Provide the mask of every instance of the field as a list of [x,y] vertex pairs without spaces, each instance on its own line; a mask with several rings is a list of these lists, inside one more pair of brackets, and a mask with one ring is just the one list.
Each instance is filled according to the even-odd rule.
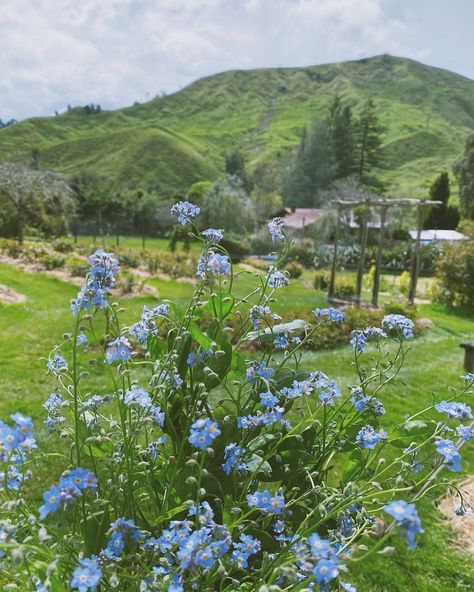
[[[0,381],[3,395],[0,411],[2,419],[17,410],[33,417],[42,449],[52,452],[61,448],[61,443],[49,437],[42,425],[44,414],[42,404],[50,393],[52,382],[45,372],[45,357],[64,333],[71,330],[72,320],[69,303],[77,291],[77,286],[44,273],[28,273],[0,263],[0,282],[26,296],[26,302],[15,304],[0,304]],[[394,536],[395,553],[389,557],[373,556],[368,563],[351,566],[351,580],[358,585],[358,589],[370,592],[401,592],[407,590],[421,592],[447,592],[474,589],[474,570],[471,557],[454,547],[454,536],[443,517],[433,506],[437,500],[433,497],[419,505],[425,530],[416,552],[408,552],[404,544]],[[420,304],[418,316],[431,318],[434,327],[413,342],[413,348],[398,383],[384,394],[384,403],[390,411],[384,427],[389,430],[391,425],[405,415],[431,401],[433,391],[441,397],[451,388],[458,386],[463,372],[460,342],[474,334],[474,320],[438,305]],[[336,379],[342,390],[351,384],[352,347],[345,347],[330,351],[304,353],[303,361],[305,368],[321,370]],[[306,273],[287,288],[280,291],[281,298],[276,309],[301,311],[324,305],[325,296],[309,287],[310,274]],[[160,298],[171,298],[183,303],[192,291],[191,284],[162,278],[152,278],[147,281],[157,290]],[[154,300],[150,295],[122,298],[127,322],[137,319],[144,304],[151,304]],[[474,453],[468,445],[463,455],[463,475],[474,472]],[[251,286],[248,271],[241,267],[242,273],[238,280],[237,292],[243,296]],[[54,468],[54,458],[43,463],[42,471],[46,477]],[[147,246],[159,249],[165,246],[157,241]],[[97,388],[101,387],[101,378],[97,375]],[[39,492],[43,484],[36,484]]]

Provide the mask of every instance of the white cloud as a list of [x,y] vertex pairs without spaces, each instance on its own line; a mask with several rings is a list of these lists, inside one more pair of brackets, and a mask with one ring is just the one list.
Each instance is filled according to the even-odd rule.
[[[70,104],[99,103],[108,108],[116,108],[155,94],[163,90],[172,91],[200,76],[231,68],[316,64],[387,52],[418,58],[429,57],[443,64],[429,35],[414,15],[417,7],[428,0],[413,0],[401,10],[395,0],[100,0],[3,0],[0,15],[0,101],[2,118],[49,114]],[[471,6],[469,0],[451,0]]]

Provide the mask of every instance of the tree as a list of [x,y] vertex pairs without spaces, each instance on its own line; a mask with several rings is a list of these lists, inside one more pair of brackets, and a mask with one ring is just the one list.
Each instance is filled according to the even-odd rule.
[[245,165],[245,161],[243,155],[239,151],[235,151],[230,154],[226,156],[225,163],[225,170],[226,174],[240,179],[242,183],[244,190],[249,194],[253,187],[252,181],[246,172]]
[[463,156],[456,162],[453,168],[459,184],[459,195],[461,211],[462,215],[470,219],[474,219],[474,134],[471,134],[467,139]]
[[352,119],[352,111],[350,105],[343,103],[339,95],[336,95],[330,107],[329,116],[326,121],[328,134],[328,139],[333,151],[335,162],[335,178],[343,178],[349,176],[354,173],[356,169],[355,154],[355,134],[354,125]]
[[203,199],[201,214],[201,222],[206,227],[221,228],[228,231],[233,231],[239,234],[252,231],[255,224],[255,213],[253,204],[247,194],[239,177],[226,175],[213,183],[210,189]]
[[319,193],[323,190],[327,189],[335,177],[337,169],[332,145],[329,141],[326,122],[315,120],[309,134],[304,134],[298,151],[283,178],[283,184],[282,191],[285,205],[293,207],[315,207],[320,204]]
[[192,203],[201,207],[205,196],[208,192],[212,186],[212,182],[208,181],[198,181],[192,184],[185,198]]
[[18,163],[1,163],[0,168],[0,202],[6,221],[10,220],[14,226],[17,239],[21,244],[24,239],[24,229],[27,224],[36,228],[58,233],[65,229],[65,216],[74,210],[73,191],[63,179],[49,171],[40,171]]
[[264,190],[259,187],[252,192],[252,200],[254,204],[257,221],[264,221],[275,216],[277,212],[281,210],[283,206],[282,199],[280,195],[274,192]]
[[364,104],[356,122],[357,153],[358,159],[357,171],[360,179],[369,185],[374,181],[370,174],[371,170],[375,167],[381,164],[380,148],[382,141],[381,135],[384,129],[380,124],[376,111],[376,106],[372,99],[368,99]]
[[73,180],[73,185],[78,197],[78,212],[79,219],[83,222],[92,222],[94,226],[93,232],[98,231],[101,236],[104,232],[104,223],[111,224],[111,218],[109,214],[115,218],[120,214],[117,207],[114,188],[110,180],[91,171],[85,170],[79,173]]
[[458,242],[448,243],[443,247],[443,251],[437,263],[437,277],[440,283],[440,288],[437,295],[438,299],[445,304],[461,306],[474,311],[474,241],[456,241]]
[[15,124],[17,123],[17,120],[12,118],[12,119],[4,121],[1,118],[0,121],[0,129],[2,129]]
[[436,201],[442,201],[441,205],[433,207],[430,211],[424,222],[424,229],[455,229],[459,222],[460,217],[456,207],[448,205],[450,190],[449,176],[447,172],[443,172],[434,181],[430,188],[430,199]]

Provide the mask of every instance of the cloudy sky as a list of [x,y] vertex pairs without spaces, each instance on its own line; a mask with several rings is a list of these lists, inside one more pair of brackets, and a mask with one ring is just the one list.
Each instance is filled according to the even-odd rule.
[[1,0],[0,12],[0,118],[4,119],[53,114],[54,110],[63,111],[67,104],[99,103],[106,108],[114,108],[149,99],[162,92],[172,92],[202,76],[229,69],[271,66],[302,66],[364,57],[382,53],[404,56],[449,69],[474,79],[474,0]]

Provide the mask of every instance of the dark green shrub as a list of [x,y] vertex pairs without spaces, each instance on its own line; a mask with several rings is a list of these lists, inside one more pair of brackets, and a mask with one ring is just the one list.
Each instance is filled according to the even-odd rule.
[[48,253],[41,255],[38,259],[47,270],[51,270],[63,267],[65,264],[66,259],[63,255],[59,255],[52,253]]
[[272,252],[276,251],[276,245],[272,242],[271,237],[267,231],[264,231],[252,236],[250,240],[251,252],[256,255],[261,256],[267,255]]
[[308,245],[292,245],[290,252],[290,259],[295,261],[307,268],[313,267],[315,254],[312,248]]
[[71,276],[74,277],[86,277],[89,269],[89,265],[87,260],[84,260],[78,257],[71,256],[66,259],[66,265],[68,269]]
[[474,310],[474,241],[464,241],[460,244],[452,243],[448,244],[444,247],[444,251],[438,262],[438,267],[437,276],[439,280],[439,288],[437,296],[437,300],[448,305],[465,307]]
[[234,233],[226,233],[220,244],[228,251],[234,263],[238,263],[239,262],[250,254],[250,244],[248,238],[240,236]]
[[160,252],[146,251],[142,253],[142,262],[151,274],[162,273],[174,278],[187,277],[195,277],[197,262],[197,257],[184,252]]
[[390,303],[386,303],[383,308],[385,314],[397,314],[405,316],[413,320],[417,319],[416,318],[416,312],[414,308],[405,306],[403,304],[395,302]]
[[66,239],[62,238],[58,238],[58,239],[53,240],[52,245],[55,251],[57,251],[61,253],[71,253],[74,249],[74,244],[70,241]]
[[[390,306],[385,309],[362,308],[350,306],[344,308],[345,318],[345,322],[341,324],[333,323],[328,323],[321,327],[312,339],[308,342],[307,347],[312,350],[325,349],[329,349],[342,346],[346,346],[349,342],[353,330],[362,329],[368,326],[379,326],[384,316],[392,312],[399,314],[404,314],[401,311],[403,307]],[[284,321],[289,321],[295,318],[300,318],[309,322],[315,321],[313,313],[304,311],[305,312],[291,313],[284,317]],[[408,309],[408,315],[413,321],[417,320],[415,309]],[[421,328],[415,325],[415,334],[419,333]]]
[[325,291],[329,288],[330,275],[328,271],[319,271],[315,273],[313,283],[315,289]]
[[159,254],[155,252],[146,251],[142,253],[143,262],[150,274],[154,274],[158,271],[159,267],[159,262],[160,258]]
[[16,258],[20,257],[23,253],[24,250],[22,245],[16,241],[9,239],[2,239],[1,248],[9,257]]
[[118,254],[118,258],[120,262],[124,267],[137,268],[140,266],[142,260],[140,255],[137,251],[129,250],[120,250]]
[[300,264],[295,261],[291,261],[286,265],[284,269],[289,272],[290,278],[295,279],[299,278],[302,274],[303,272],[303,268]]
[[355,287],[353,281],[341,278],[341,279],[336,280],[335,285],[334,295],[336,298],[349,299],[353,297],[355,293]]

